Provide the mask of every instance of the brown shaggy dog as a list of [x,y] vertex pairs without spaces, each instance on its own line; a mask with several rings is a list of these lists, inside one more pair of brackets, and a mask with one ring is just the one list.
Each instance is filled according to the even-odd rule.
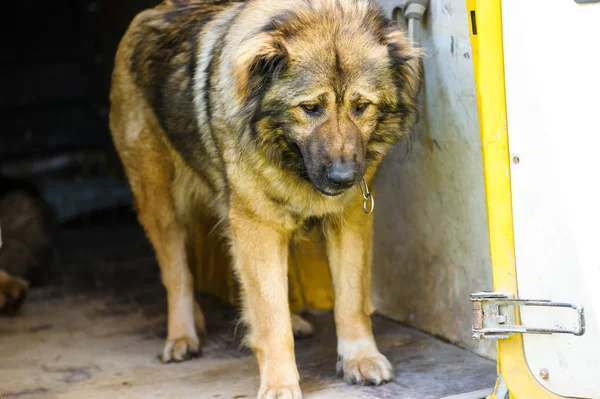
[[110,121],[114,142],[122,160],[136,200],[139,217],[156,252],[168,298],[168,335],[163,354],[163,361],[181,361],[198,352],[205,325],[203,315],[193,296],[193,283],[185,250],[191,224],[200,222],[206,214],[221,220],[220,232],[229,240],[242,295],[244,320],[250,329],[246,341],[256,354],[261,374],[259,398],[300,398],[299,377],[295,362],[291,316],[288,304],[287,263],[289,241],[309,222],[322,224],[336,297],[335,318],[338,339],[339,367],[348,382],[380,384],[393,378],[392,366],[378,350],[371,329],[370,279],[372,216],[364,212],[360,184],[371,184],[380,161],[394,144],[404,137],[416,120],[421,64],[420,53],[384,16],[378,5],[372,0],[251,0],[247,2],[172,0],[137,15],[118,48],[113,78]]

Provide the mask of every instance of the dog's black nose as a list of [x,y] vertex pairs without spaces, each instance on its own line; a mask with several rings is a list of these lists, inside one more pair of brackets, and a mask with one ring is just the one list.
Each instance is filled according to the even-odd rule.
[[326,175],[329,182],[334,186],[339,188],[352,186],[355,182],[357,177],[357,166],[355,162],[346,162],[339,160],[335,161],[328,167]]

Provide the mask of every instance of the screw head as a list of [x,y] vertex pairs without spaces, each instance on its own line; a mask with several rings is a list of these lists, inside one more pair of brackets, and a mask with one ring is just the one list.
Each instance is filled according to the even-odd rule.
[[549,378],[549,371],[546,369],[544,368],[539,371],[539,377],[544,380],[548,380]]

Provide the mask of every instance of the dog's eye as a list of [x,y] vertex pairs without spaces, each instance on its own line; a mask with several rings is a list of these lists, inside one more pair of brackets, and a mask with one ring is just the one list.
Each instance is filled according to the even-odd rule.
[[356,104],[356,112],[360,113],[364,112],[369,105],[369,103],[367,102],[360,102]]
[[319,104],[301,104],[302,109],[309,114],[314,115],[312,114],[316,114],[319,112],[320,108]]

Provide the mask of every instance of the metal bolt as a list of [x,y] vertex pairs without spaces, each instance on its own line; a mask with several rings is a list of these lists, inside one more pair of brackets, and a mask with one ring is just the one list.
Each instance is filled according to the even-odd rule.
[[518,155],[514,155],[512,158],[512,160],[514,164],[518,164],[520,163],[520,159]]
[[549,371],[546,369],[544,368],[539,371],[539,377],[544,380],[548,380],[549,378]]

